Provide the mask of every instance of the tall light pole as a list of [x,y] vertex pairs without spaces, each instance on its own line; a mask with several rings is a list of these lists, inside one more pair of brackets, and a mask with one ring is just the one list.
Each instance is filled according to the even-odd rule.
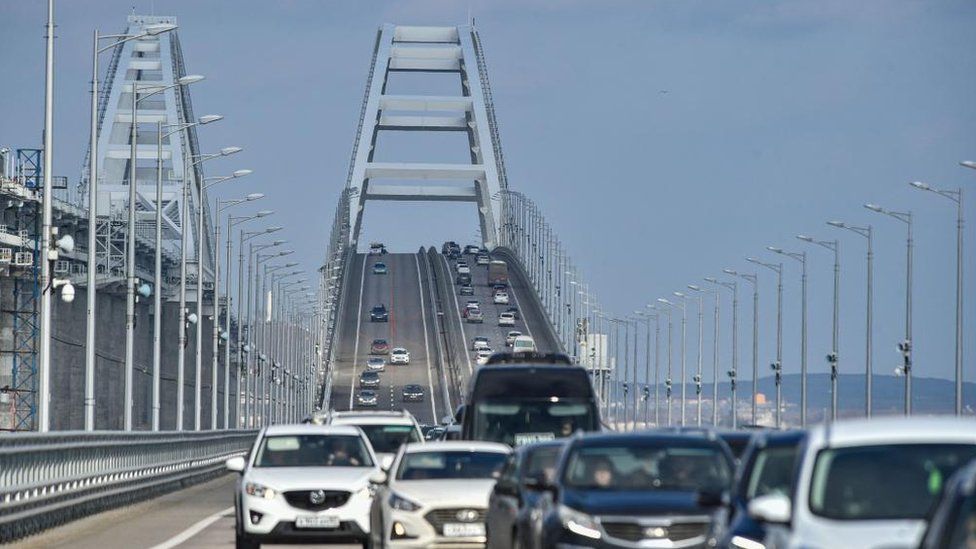
[[[702,398],[701,398],[702,384],[703,336],[703,297],[700,292],[696,292],[696,296],[692,299],[697,299],[698,309],[697,317],[698,323],[697,334],[698,338],[696,374],[692,377],[695,384],[696,401],[697,403],[696,412],[696,426],[700,427],[702,420]],[[682,294],[686,302],[688,298]],[[689,289],[695,290],[689,284]]]
[[[224,147],[219,152],[193,156],[185,155],[183,166],[182,191],[180,205],[181,228],[180,249],[179,325],[178,344],[179,350],[177,372],[177,411],[176,430],[184,430],[184,404],[185,354],[187,343],[187,334],[188,324],[199,324],[199,315],[192,314],[193,322],[188,322],[189,318],[186,304],[187,262],[188,256],[187,251],[190,222],[188,205],[190,193],[190,175],[194,168],[204,162],[236,154],[244,149],[237,147]],[[199,386],[199,369],[196,378],[196,385]]]
[[[195,379],[194,430],[201,431],[201,413],[202,405],[201,394],[202,372],[202,350],[203,336],[202,332],[203,308],[203,294],[204,272],[203,266],[204,228],[204,217],[207,201],[205,193],[207,189],[219,183],[249,175],[252,171],[248,169],[240,169],[227,176],[219,176],[204,178],[203,183],[200,187],[200,197],[197,214],[197,230],[198,240],[196,248],[197,278],[197,291],[196,314],[198,320],[196,324]],[[215,362],[212,371],[212,378],[211,405],[212,411],[216,409],[217,391],[217,370]],[[214,298],[214,315],[213,322],[218,322],[216,315],[218,309],[216,292]],[[212,413],[211,429],[216,429],[215,413]],[[218,276],[215,259],[214,284],[216,290],[216,280]],[[212,349],[215,357],[218,349]],[[215,253],[215,258],[220,256]]]
[[[98,64],[99,54],[132,40],[156,35],[174,30],[176,24],[146,25],[143,33],[132,35],[100,35],[97,29],[93,33],[90,121],[90,144],[88,174],[88,207],[87,294],[85,362],[85,431],[94,431],[95,407],[95,394],[94,387],[96,352],[96,315],[97,233],[98,159],[98,99],[99,95]],[[101,40],[113,40],[112,44],[99,48]]]
[[674,303],[666,299],[660,298],[657,301],[669,307],[680,308],[682,314],[681,327],[681,368],[680,372],[681,394],[680,426],[686,426],[686,345],[687,317],[686,313],[687,305],[684,294],[678,292],[674,292],[675,296],[681,298],[680,303]]
[[[294,253],[294,250],[284,250],[268,254],[254,253],[268,245],[259,246],[251,245],[249,249],[249,288],[253,277],[254,287],[254,314],[249,313],[249,345],[256,368],[256,374],[260,379],[261,383],[260,392],[257,385],[258,379],[254,380],[254,406],[253,415],[261,417],[261,426],[269,425],[268,410],[269,370],[262,370],[262,364],[268,362],[267,351],[265,341],[265,321],[261,318],[265,313],[264,308],[265,304],[263,299],[267,269],[265,269],[265,277],[261,277],[261,264],[271,259],[283,257]],[[297,265],[297,263],[289,263],[275,268],[276,270]],[[261,403],[258,407],[257,393],[261,394]],[[250,276],[252,262],[254,266],[254,277]],[[249,294],[249,304],[252,298]]]
[[782,423],[782,305],[783,285],[782,281],[783,267],[783,263],[767,263],[752,257],[748,257],[745,259],[749,262],[771,270],[777,274],[777,325],[776,348],[776,358],[774,363],[770,365],[774,375],[776,407],[775,416],[775,424],[776,428],[780,428]]
[[38,432],[48,432],[50,427],[50,368],[51,312],[53,292],[50,263],[48,256],[52,239],[52,202],[53,110],[54,44],[54,0],[48,0],[46,43],[44,110],[43,191],[42,204],[41,247],[37,254],[41,264],[40,283],[41,288],[40,329],[38,388],[39,397],[37,422]]
[[[236,399],[235,414],[237,427],[241,428],[241,379],[242,373],[241,364],[240,335],[242,323],[241,318],[241,305],[243,286],[242,282],[243,270],[243,249],[241,249],[241,255],[238,267],[238,277],[236,306],[237,306],[238,337],[236,341],[238,350]],[[229,214],[227,218],[226,255],[226,263],[225,287],[229,302],[231,288],[231,279],[232,231],[235,226],[256,219],[266,217],[273,214],[273,210],[261,210],[250,216],[233,216]],[[228,303],[225,318],[224,332],[227,334],[228,342],[225,346],[224,360],[225,364],[225,391],[224,430],[229,429],[229,385],[228,376],[230,360],[230,303]],[[259,234],[267,234],[264,230]]]
[[667,315],[667,337],[668,341],[667,362],[667,372],[665,382],[665,390],[667,413],[667,426],[670,427],[673,425],[672,398],[672,338],[673,326],[670,306],[664,308],[657,308],[658,312]]
[[834,255],[833,276],[834,274],[833,287],[832,344],[831,352],[826,357],[830,369],[831,391],[831,420],[836,422],[838,410],[837,382],[839,373],[838,365],[839,359],[839,288],[840,282],[839,241],[835,239],[831,241],[821,241],[805,235],[797,235],[798,239],[806,242],[815,244],[832,251]]
[[865,369],[866,382],[865,389],[865,411],[866,417],[870,418],[872,414],[873,355],[873,231],[871,225],[863,226],[854,226],[838,221],[827,221],[828,226],[849,230],[865,238],[867,242],[867,283],[866,306],[866,336]]
[[753,326],[752,359],[752,380],[751,425],[758,425],[757,403],[759,370],[758,369],[758,326],[759,296],[758,277],[756,273],[742,273],[729,269],[724,269],[725,273],[741,278],[751,283],[753,290]]
[[[133,403],[132,399],[134,359],[135,302],[137,280],[135,269],[136,243],[137,233],[136,229],[137,179],[137,169],[138,104],[148,98],[171,89],[201,81],[205,78],[200,75],[190,75],[179,78],[174,84],[163,86],[139,86],[137,80],[130,83],[131,101],[129,180],[128,199],[128,211],[126,269],[127,273],[125,351],[124,398],[124,430],[128,431],[132,430]],[[158,286],[155,291],[159,291]]]
[[905,314],[905,339],[897,345],[903,359],[903,364],[899,371],[905,377],[905,387],[904,414],[909,417],[912,413],[912,355],[913,351],[912,328],[913,245],[913,217],[911,212],[905,212],[891,211],[874,204],[865,204],[864,207],[872,211],[886,215],[906,224],[907,228],[906,253],[906,281]]
[[807,427],[807,383],[808,379],[807,360],[807,259],[806,252],[789,252],[776,247],[767,246],[768,250],[774,253],[788,257],[800,263],[801,265],[801,398],[800,406],[801,428]]
[[727,373],[730,380],[731,406],[732,412],[732,428],[736,429],[738,424],[737,415],[736,382],[738,367],[738,336],[737,321],[738,299],[738,282],[734,280],[731,282],[723,281],[710,277],[703,279],[710,283],[718,285],[730,290],[733,296],[732,311],[732,367]]
[[[961,415],[963,406],[962,392],[963,382],[963,343],[962,339],[963,323],[963,230],[964,223],[963,214],[963,191],[961,187],[954,190],[948,189],[937,189],[922,182],[912,182],[912,186],[918,189],[934,193],[954,201],[957,206],[956,293],[956,323],[955,346],[955,415]],[[962,166],[976,169],[976,165],[969,161],[963,161]]]
[[[254,277],[252,266],[254,251],[286,243],[286,240],[275,240],[270,243],[249,246],[247,273],[246,312],[242,313],[243,300],[241,293],[244,283],[242,279],[244,270],[243,265],[244,244],[249,240],[258,236],[269,234],[281,230],[281,226],[272,226],[262,230],[246,232],[242,230],[239,237],[238,298],[238,319],[245,319],[239,323],[237,346],[238,350],[238,362],[246,373],[245,385],[244,412],[243,417],[247,418],[245,422],[241,422],[240,427],[252,427],[256,425],[254,421],[254,408],[256,404],[256,373],[252,376],[251,367],[251,357],[256,356],[255,349],[255,337],[252,313],[252,296],[251,285]],[[244,343],[242,326],[247,326],[247,344]]]
[[[225,315],[227,319],[228,329],[225,338],[225,355],[228,359],[224,365],[224,400],[223,404],[224,418],[224,430],[229,427],[229,370],[229,325],[230,307],[229,276],[231,271],[229,242],[231,229],[230,225],[230,218],[228,214],[228,239],[226,273],[227,282]],[[220,315],[220,267],[219,254],[215,248],[214,255],[214,312],[212,326],[212,333],[213,367],[215,373],[219,367]],[[265,196],[261,193],[252,193],[242,198],[226,200],[216,200],[216,214],[214,222],[214,245],[218,246],[220,242],[220,213],[224,210],[248,202],[259,200]],[[211,429],[217,430],[217,422],[216,383],[214,383],[211,411]]]
[[[654,331],[654,396],[655,418],[655,427],[659,427],[658,406],[659,360],[659,338],[660,334],[659,315],[656,313],[649,313],[642,311],[635,311],[636,314],[644,319],[647,324],[647,350],[645,370],[645,380],[649,386],[651,378],[650,355],[650,335],[651,327],[650,322],[653,318],[655,324]],[[649,416],[648,411],[650,399],[649,391],[645,395],[644,418],[645,428],[649,423]],[[653,307],[648,304],[648,308]]]

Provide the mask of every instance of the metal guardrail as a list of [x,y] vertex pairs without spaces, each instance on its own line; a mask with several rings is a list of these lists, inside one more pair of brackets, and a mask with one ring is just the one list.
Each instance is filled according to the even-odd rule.
[[256,430],[238,431],[177,432],[148,433],[144,432],[94,432],[18,433],[0,437],[0,543],[8,542],[75,519],[141,500],[206,479],[222,471],[224,459],[247,453],[256,435]]

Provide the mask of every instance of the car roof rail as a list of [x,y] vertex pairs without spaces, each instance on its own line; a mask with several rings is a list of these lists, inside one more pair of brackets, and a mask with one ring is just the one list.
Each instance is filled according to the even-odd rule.
[[564,353],[546,353],[526,351],[524,352],[501,352],[495,353],[488,358],[486,365],[501,364],[517,364],[530,363],[537,364],[541,363],[546,364],[553,364],[574,365],[573,361]]

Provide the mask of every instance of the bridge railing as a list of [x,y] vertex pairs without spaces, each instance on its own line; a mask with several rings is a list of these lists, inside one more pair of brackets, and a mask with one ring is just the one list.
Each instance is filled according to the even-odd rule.
[[246,453],[254,441],[256,430],[179,432],[89,432],[17,433],[0,437],[0,543],[11,541],[68,521],[151,497],[210,477],[221,472],[225,459]]

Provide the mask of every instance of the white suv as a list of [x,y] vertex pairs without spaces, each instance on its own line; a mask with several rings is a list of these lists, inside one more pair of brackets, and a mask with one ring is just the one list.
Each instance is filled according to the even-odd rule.
[[757,497],[748,504],[750,517],[767,524],[767,539],[763,541],[766,548],[822,548],[842,546],[851,549],[882,547],[918,547],[926,526],[926,519],[946,480],[959,468],[976,457],[976,430],[971,419],[947,417],[918,417],[844,421],[812,428],[797,465],[799,471],[792,496],[778,493]]
[[330,416],[329,425],[349,425],[359,427],[365,434],[378,458],[383,469],[387,469],[401,446],[406,443],[423,442],[424,438],[419,425],[413,415],[406,411],[354,411],[350,412],[333,412]]
[[506,305],[509,304],[509,296],[507,292],[499,290],[495,292],[493,296],[493,304],[502,304]]
[[397,347],[392,350],[390,356],[390,360],[391,364],[409,364],[410,360],[410,355],[408,350],[401,347]]
[[323,542],[368,543],[369,527],[369,511],[372,499],[371,484],[381,471],[369,441],[359,429],[346,426],[340,427],[304,424],[270,426],[261,431],[247,457],[237,457],[227,460],[226,469],[239,473],[234,504],[236,515],[236,547],[241,548],[257,547],[262,543]]
[[399,453],[384,482],[379,483],[371,510],[372,546],[377,547],[481,547],[486,541],[485,521],[490,493],[495,483],[494,475],[500,471],[511,450],[507,445],[497,443],[468,441],[444,441],[424,444],[407,444]]

